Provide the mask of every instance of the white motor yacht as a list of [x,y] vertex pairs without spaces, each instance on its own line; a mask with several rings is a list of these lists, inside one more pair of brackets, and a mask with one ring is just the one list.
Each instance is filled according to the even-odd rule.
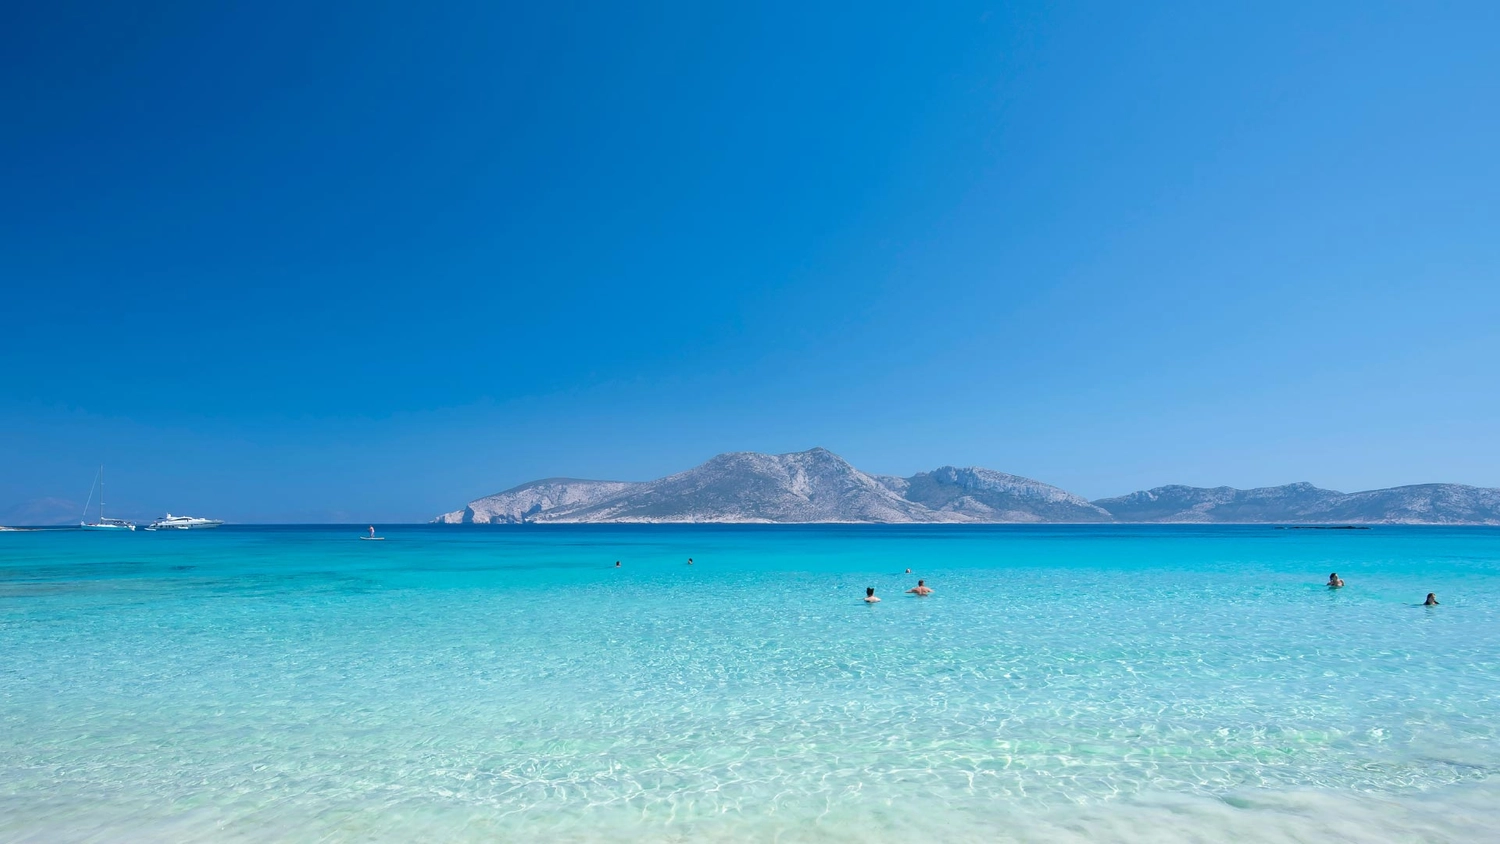
[[145,530],[182,530],[215,528],[225,524],[222,520],[183,516],[174,516],[168,512],[164,517],[153,522]]

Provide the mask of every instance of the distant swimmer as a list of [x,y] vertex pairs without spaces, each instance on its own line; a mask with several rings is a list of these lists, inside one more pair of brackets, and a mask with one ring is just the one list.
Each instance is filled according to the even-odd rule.
[[1327,584],[1329,588],[1340,588],[1345,585],[1344,581],[1339,577],[1337,573],[1331,573]]
[[904,572],[908,574],[912,573],[912,569],[908,568]]
[[1439,605],[1439,601],[1435,598],[1435,593],[1428,593],[1423,606],[1435,606]]
[[925,586],[925,581],[919,579],[917,586],[907,591],[910,594],[914,594],[920,596],[926,596],[932,594],[932,589]]
[[882,600],[874,595],[875,589],[872,587],[867,587],[866,594],[864,601],[871,604],[880,602]]
[[620,561],[616,561],[614,565],[614,567],[618,568],[622,567]]
[[693,559],[688,557],[687,561],[687,565],[693,565],[694,563]]

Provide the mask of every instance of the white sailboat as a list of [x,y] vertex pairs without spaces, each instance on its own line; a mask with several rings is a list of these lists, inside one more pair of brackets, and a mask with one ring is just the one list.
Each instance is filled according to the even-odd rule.
[[116,531],[126,530],[131,531],[135,530],[135,525],[129,521],[118,519],[108,519],[104,517],[104,469],[102,465],[96,478],[96,485],[99,491],[100,500],[98,521],[92,522],[87,521],[87,512],[93,496],[94,487],[91,486],[89,498],[85,505],[83,519],[80,523],[81,528],[87,530]]

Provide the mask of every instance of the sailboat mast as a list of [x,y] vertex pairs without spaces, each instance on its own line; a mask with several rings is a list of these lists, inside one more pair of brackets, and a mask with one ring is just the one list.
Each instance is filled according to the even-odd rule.
[[96,474],[96,480],[91,483],[90,491],[83,510],[80,524],[85,524],[87,517],[87,511],[92,502],[92,498],[99,479]]
[[101,499],[100,506],[100,522],[102,525],[104,518],[104,468],[101,463],[100,474],[100,495]]

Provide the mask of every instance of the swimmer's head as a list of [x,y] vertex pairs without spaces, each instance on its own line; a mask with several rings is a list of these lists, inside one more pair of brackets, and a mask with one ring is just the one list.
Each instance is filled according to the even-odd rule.
[[918,584],[918,586],[924,586],[925,584],[925,580],[919,579]]
[[867,587],[866,594],[867,592],[867,597],[873,596],[875,591],[874,587]]

